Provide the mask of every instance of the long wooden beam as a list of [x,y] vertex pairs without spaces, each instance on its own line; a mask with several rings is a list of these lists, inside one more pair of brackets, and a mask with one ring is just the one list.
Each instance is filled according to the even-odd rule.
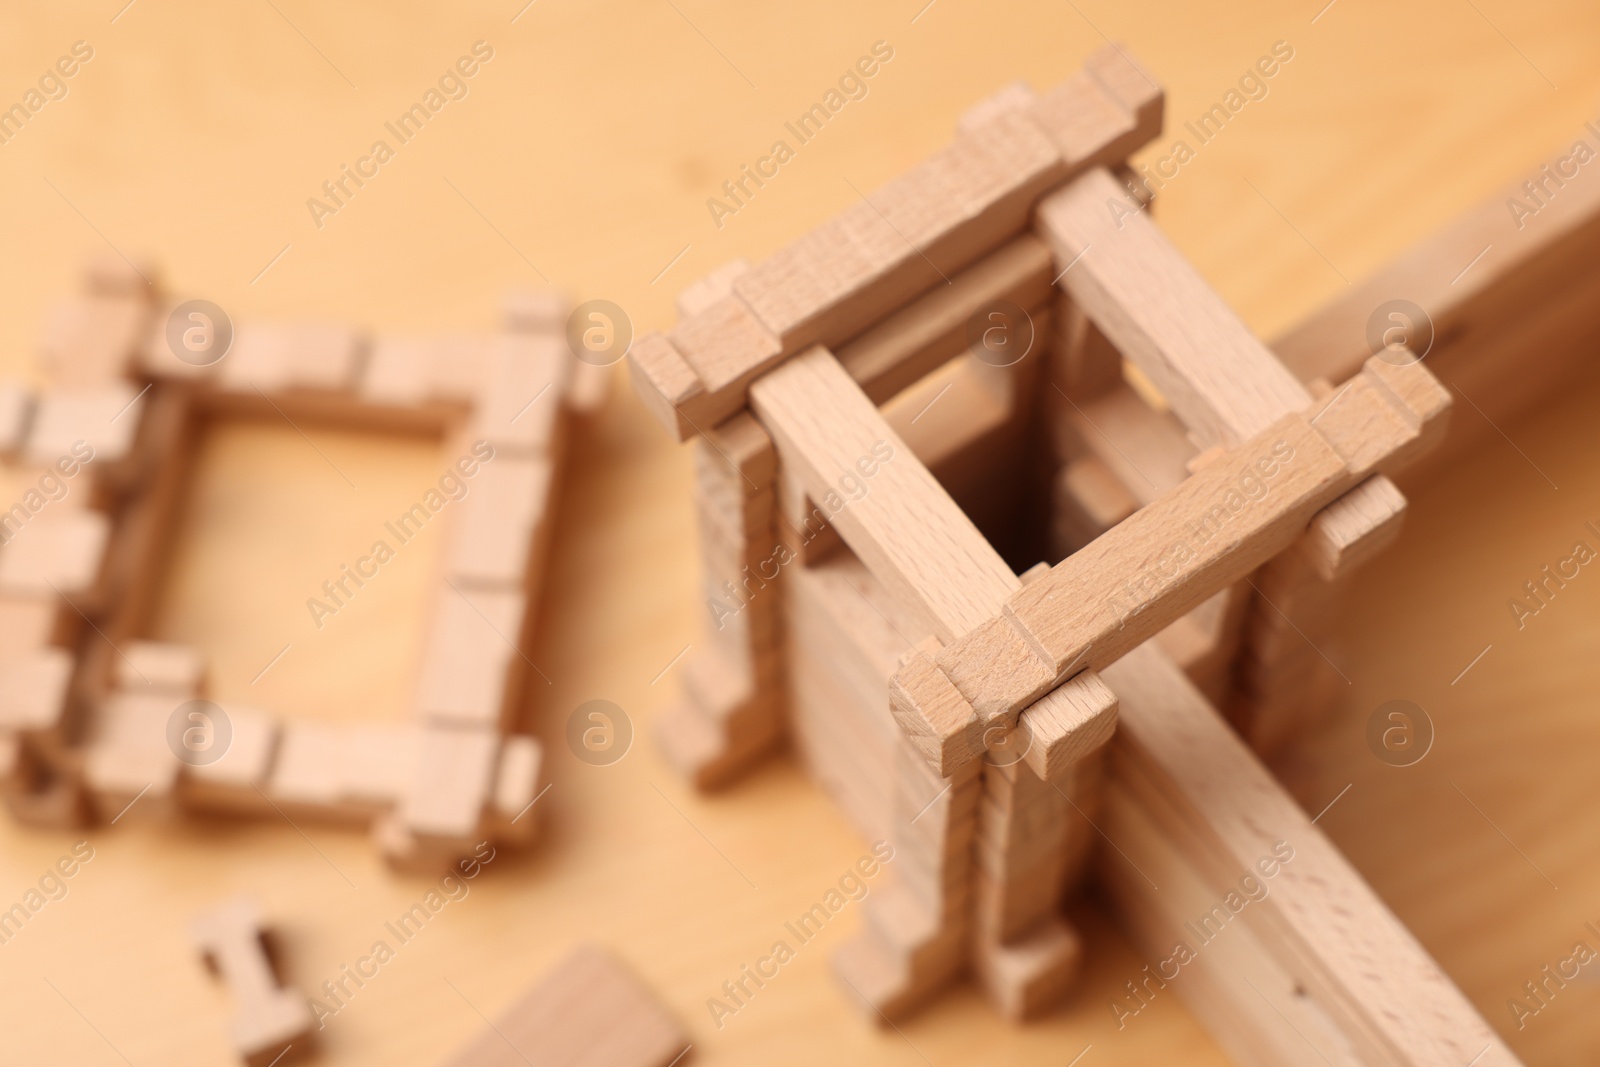
[[[1422,947],[1228,727],[1177,667],[1152,644],[1144,644],[1105,671],[1122,702],[1103,828],[1122,854],[1105,849],[1101,874],[1137,947],[1149,957],[1150,969],[1130,977],[1145,998],[1159,999],[1169,988],[1186,1001],[1237,1062],[1250,1067],[1311,1063],[1444,1067],[1508,1067],[1519,1062]],[[1130,996],[1112,1011],[1128,1027],[1146,1002]]]

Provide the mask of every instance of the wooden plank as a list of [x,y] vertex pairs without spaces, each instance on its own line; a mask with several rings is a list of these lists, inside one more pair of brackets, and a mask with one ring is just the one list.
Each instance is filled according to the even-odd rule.
[[1059,283],[1120,351],[1147,375],[1204,445],[1236,445],[1254,436],[1285,414],[1307,408],[1312,396],[1253,334],[1189,264],[1109,172],[1097,167],[1041,201],[1038,223],[1060,264],[1074,263]]
[[[1438,1067],[1517,1064],[1517,1060],[1417,942],[1264,768],[1242,745],[1176,665],[1148,643],[1105,671],[1122,702],[1121,727],[1115,740],[1111,808],[1124,809],[1132,798],[1159,830],[1149,850],[1133,849],[1132,863],[1175,855],[1212,894],[1188,920],[1192,923],[1214,905],[1223,909],[1220,932],[1199,943],[1191,928],[1148,912],[1128,911],[1126,918],[1144,943],[1162,946],[1166,956],[1177,941],[1188,942],[1193,959],[1183,963],[1170,983],[1186,996],[1191,970],[1228,995],[1191,1002],[1215,1014],[1204,1020],[1223,1041],[1240,1032],[1276,1030],[1276,1019],[1260,1003],[1299,1002],[1295,1015],[1320,1017],[1339,1042],[1357,1063]],[[1247,875],[1271,890],[1237,907],[1221,901]],[[1285,1037],[1279,1047],[1294,1050],[1288,1060],[1244,1053],[1244,1063],[1260,1064],[1307,1060],[1304,1033],[1298,1045]],[[1224,957],[1218,950],[1248,930],[1251,952]],[[1257,978],[1283,975],[1265,990],[1248,987],[1253,972]],[[1166,890],[1171,866],[1151,875]]]
[[[967,325],[974,314],[994,300],[1007,300],[1025,309],[1043,305],[1050,291],[1051,259],[1047,246],[1031,235],[1022,235],[951,278],[950,285],[937,287],[884,318],[838,351],[839,361],[873,401],[881,404],[944,362],[968,350]],[[1035,346],[1043,346],[1042,338],[1036,338]]]
[[441,1067],[669,1067],[685,1052],[690,1042],[677,1021],[648,987],[606,950],[585,944],[566,957],[474,1039],[444,1061]]
[[785,464],[796,470],[811,497],[829,506],[832,524],[869,568],[890,584],[897,599],[919,608],[927,629],[948,642],[987,620],[1020,584],[1015,575],[882,417],[877,408],[826,349],[817,347],[772,372],[752,385],[751,396],[756,413],[775,441]]

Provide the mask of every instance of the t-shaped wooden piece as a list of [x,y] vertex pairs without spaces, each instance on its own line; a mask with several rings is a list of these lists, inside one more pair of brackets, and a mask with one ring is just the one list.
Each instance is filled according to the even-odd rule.
[[236,898],[193,920],[190,933],[211,968],[230,986],[238,1008],[228,1030],[235,1048],[249,1067],[264,1067],[278,1061],[290,1047],[304,1053],[310,1046],[314,1019],[305,998],[279,985],[264,947],[259,908],[250,898]]

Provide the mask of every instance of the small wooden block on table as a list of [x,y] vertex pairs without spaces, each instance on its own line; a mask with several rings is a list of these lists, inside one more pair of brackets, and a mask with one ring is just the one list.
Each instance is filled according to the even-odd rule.
[[678,1022],[645,985],[608,951],[587,944],[577,949],[513,1004],[498,1020],[441,1065],[445,1067],[663,1067],[686,1062],[689,1041]]

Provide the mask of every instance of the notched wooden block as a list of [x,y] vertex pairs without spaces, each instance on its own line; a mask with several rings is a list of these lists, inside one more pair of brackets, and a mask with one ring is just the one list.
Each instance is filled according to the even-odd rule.
[[541,455],[550,449],[557,427],[561,402],[570,371],[571,358],[563,338],[537,334],[502,334],[492,339],[488,348],[486,374],[475,402],[472,437],[489,441],[497,450],[514,455]]
[[1087,669],[1070,679],[1023,711],[1019,719],[1020,726],[1026,733],[1026,762],[1043,781],[1057,780],[1085,757],[1109,741],[1116,728],[1118,705],[1117,696],[1093,669]]
[[685,441],[698,432],[698,426],[712,424],[705,412],[711,400],[695,371],[664,335],[652,332],[637,339],[627,358],[635,391],[647,408],[678,442]]
[[982,726],[975,711],[934,662],[921,651],[912,654],[891,681],[889,692],[891,714],[905,735],[941,777],[948,777],[960,767],[969,763],[983,751]]
[[733,281],[751,268],[749,262],[742,258],[737,258],[714,269],[705,276],[685,287],[676,297],[676,306],[680,319],[686,320],[699,314],[714,303],[731,294]]
[[488,727],[499,724],[506,713],[508,670],[522,657],[515,644],[519,640],[527,598],[518,591],[457,589],[445,584],[440,590],[429,628],[416,695],[416,708],[420,722]]
[[776,362],[783,350],[778,338],[769,333],[742,299],[731,294],[713,302],[698,314],[681,322],[668,333],[668,339],[693,369],[705,388],[714,391],[727,387],[746,374],[755,373]]
[[73,600],[96,591],[109,534],[110,521],[100,512],[78,510],[44,510],[0,547],[0,594],[9,597],[42,597],[59,594]]
[[53,385],[68,388],[92,388],[118,381],[125,375],[137,347],[144,339],[149,309],[145,299],[125,296],[91,296],[70,298],[54,306],[47,314],[41,345],[41,354],[46,374]]
[[249,322],[236,324],[232,347],[220,363],[219,381],[224,388],[245,393],[257,392],[270,396],[276,392],[290,390],[313,390],[327,392],[347,392],[356,389],[366,341],[355,328],[342,324],[314,322],[289,323]]
[[1326,507],[1315,516],[1296,547],[1323,581],[1330,581],[1352,570],[1381,552],[1399,537],[1407,507],[1406,498],[1385,475],[1374,475]]
[[533,548],[550,509],[554,464],[544,457],[522,458],[507,455],[483,466],[470,486],[447,550],[447,572],[463,588],[518,590],[526,587]]

